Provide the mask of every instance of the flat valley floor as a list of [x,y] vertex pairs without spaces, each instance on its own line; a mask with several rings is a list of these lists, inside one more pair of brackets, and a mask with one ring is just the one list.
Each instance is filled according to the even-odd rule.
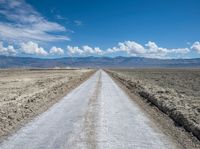
[[145,114],[139,106],[127,96],[125,92],[113,81],[107,73],[102,70],[99,70],[85,82],[71,92],[48,110],[36,118],[0,144],[0,149],[42,149],[46,148],[51,149],[62,149],[66,148],[79,149],[93,149],[97,148],[102,149],[133,149],[147,149],[151,148],[156,149],[170,149],[181,148],[175,142],[156,127],[155,123],[150,119]]

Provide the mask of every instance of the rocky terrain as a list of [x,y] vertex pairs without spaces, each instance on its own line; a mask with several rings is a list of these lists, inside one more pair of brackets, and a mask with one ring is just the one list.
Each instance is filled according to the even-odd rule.
[[92,74],[94,73],[94,70],[87,69],[77,70],[73,70],[45,69],[31,70],[21,69],[16,70],[0,70],[0,137],[6,136],[19,128],[23,124],[40,113],[44,112],[47,109],[62,97],[86,79]]
[[128,89],[146,99],[153,105],[157,106],[158,108],[170,117],[176,122],[176,125],[183,127],[190,132],[200,140],[200,92],[199,88],[200,84],[200,69],[122,69],[114,70],[110,70],[111,75],[125,85]]

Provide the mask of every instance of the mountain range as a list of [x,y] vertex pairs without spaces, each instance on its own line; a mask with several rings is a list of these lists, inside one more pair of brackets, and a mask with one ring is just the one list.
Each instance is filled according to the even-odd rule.
[[200,58],[190,59],[156,59],[152,58],[136,57],[116,57],[112,58],[110,57],[95,57],[89,56],[91,57],[67,57],[52,59],[46,59],[38,58],[24,57],[4,56],[0,56],[0,68],[44,68],[65,67],[76,67],[103,68],[156,68],[154,67],[163,68],[178,68],[176,67],[187,68],[189,67],[194,68],[200,68]]

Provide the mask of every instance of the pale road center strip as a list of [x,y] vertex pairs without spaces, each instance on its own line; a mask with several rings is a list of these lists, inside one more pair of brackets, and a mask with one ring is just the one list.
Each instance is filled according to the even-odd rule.
[[139,106],[129,99],[129,98],[104,71],[100,70],[89,79],[70,93],[47,111],[42,114],[29,123],[12,136],[5,140],[0,144],[0,149],[76,149],[93,149],[97,148],[102,149],[170,149],[176,148],[172,141],[159,130],[155,125],[142,111]]

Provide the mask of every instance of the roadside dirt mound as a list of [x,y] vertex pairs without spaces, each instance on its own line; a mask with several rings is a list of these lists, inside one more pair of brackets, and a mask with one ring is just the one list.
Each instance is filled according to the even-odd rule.
[[[155,83],[144,78],[143,80],[141,76],[139,78],[132,73],[132,75],[128,75],[126,74],[122,71],[110,71],[111,75],[118,80],[128,88],[132,92],[139,94],[142,97],[146,99],[156,106],[162,111],[170,117],[180,126],[184,127],[187,131],[192,132],[194,136],[196,136],[200,141],[200,101],[199,97],[194,97],[191,91],[188,96],[187,94],[183,94],[182,95],[181,90],[183,93],[185,88],[179,89],[180,92],[176,91],[173,87],[169,88],[164,86],[159,85],[159,83]],[[161,78],[156,77],[156,74],[154,74],[154,78],[161,79]],[[166,84],[169,82],[161,82]],[[150,73],[145,74],[150,76]],[[180,82],[179,84],[179,88],[181,86]],[[176,80],[174,80],[174,81],[176,85]],[[159,72],[162,73],[162,71]]]
[[90,76],[94,73],[94,70],[0,70],[0,97],[1,95],[0,104],[0,137],[5,136],[17,129],[24,123],[39,114],[43,112],[69,92],[71,90],[80,84]]

